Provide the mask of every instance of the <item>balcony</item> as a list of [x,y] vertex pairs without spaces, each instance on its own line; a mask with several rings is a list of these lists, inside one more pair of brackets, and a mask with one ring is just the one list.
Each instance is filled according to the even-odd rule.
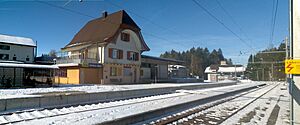
[[96,57],[96,54],[94,53],[90,53],[86,54],[78,53],[79,54],[63,55],[62,55],[56,58],[56,64],[64,64],[71,63],[82,64],[86,63],[84,64],[91,63],[98,63],[98,61]]

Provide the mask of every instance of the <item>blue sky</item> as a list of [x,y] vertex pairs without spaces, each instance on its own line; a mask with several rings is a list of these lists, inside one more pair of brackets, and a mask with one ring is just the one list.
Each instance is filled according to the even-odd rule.
[[[245,36],[220,7],[215,0],[198,0],[198,2],[218,18],[233,31],[246,41],[248,45],[245,44],[212,18],[203,10],[196,5],[192,0],[100,0],[96,1],[84,0],[81,2],[74,0],[64,6],[68,0],[63,0],[59,1],[45,1],[56,6],[62,6],[65,8],[73,10],[95,17],[100,17],[103,10],[111,13],[122,9],[126,10],[129,14],[141,28],[144,38],[151,50],[151,51],[143,53],[148,55],[157,56],[166,51],[174,50],[183,51],[193,47],[206,47],[211,50],[221,48],[226,58],[232,58],[235,63],[240,63],[245,64],[249,56],[254,50],[249,47],[250,44],[256,51],[264,49],[269,46],[272,12],[272,7],[274,0],[218,0],[240,26],[247,36]],[[47,53],[52,49],[59,50],[67,44],[80,29],[92,18],[73,13],[36,1],[24,1],[0,0],[0,34],[4,34],[28,37],[38,41],[38,54]],[[288,34],[288,0],[279,0],[273,43],[277,47]],[[243,53],[241,56],[240,51]]]

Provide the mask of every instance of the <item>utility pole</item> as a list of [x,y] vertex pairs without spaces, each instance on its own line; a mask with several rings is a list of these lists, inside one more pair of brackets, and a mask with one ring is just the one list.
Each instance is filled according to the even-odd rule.
[[235,80],[237,80],[237,74],[236,67],[236,63],[235,65]]
[[[290,48],[290,57],[293,59],[300,59],[300,37],[299,39],[300,33],[300,0],[290,0],[289,3],[290,27]],[[289,89],[291,97],[291,110],[290,114],[291,118],[290,119],[291,121],[289,122],[293,125],[296,124],[300,124],[300,89],[299,91],[300,85],[300,76],[298,75],[291,75],[291,80],[289,80]]]
[[271,63],[271,76],[270,80],[273,81],[274,77],[274,63]]
[[262,81],[264,81],[264,68],[262,68]]

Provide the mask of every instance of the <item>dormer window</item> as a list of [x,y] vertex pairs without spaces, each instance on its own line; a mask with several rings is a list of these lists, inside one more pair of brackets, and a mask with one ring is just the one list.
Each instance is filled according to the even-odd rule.
[[124,41],[129,42],[130,40],[130,35],[127,33],[121,33],[121,40]]

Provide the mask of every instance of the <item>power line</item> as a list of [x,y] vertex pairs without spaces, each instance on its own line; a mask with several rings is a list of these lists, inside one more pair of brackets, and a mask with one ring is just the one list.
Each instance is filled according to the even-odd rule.
[[[271,24],[270,39],[270,48],[274,47],[273,46],[274,33],[275,29],[276,20],[278,7],[278,0],[276,0],[276,2],[274,6],[274,1],[273,4],[272,15]],[[275,10],[274,8],[275,7]]]
[[244,34],[246,38],[247,39],[251,41],[252,41],[247,34],[243,29],[241,26],[242,25],[239,25],[235,19],[233,17],[223,6],[219,0],[216,0],[217,3],[223,11],[230,19],[233,23],[234,24],[237,26],[240,31],[240,32]]
[[[38,2],[52,7],[61,9],[69,12],[83,16],[94,19],[94,18],[98,18],[81,12],[66,8],[62,6],[58,6],[45,1],[36,0],[34,0]],[[162,40],[172,43],[175,43],[171,41],[169,41],[169,40],[162,37],[160,37],[151,33],[143,32],[141,33],[144,33],[146,35]],[[186,46],[186,44],[184,44],[181,42],[176,42],[176,43],[181,45]],[[118,24],[117,23],[105,21],[108,23],[114,24]]]
[[97,18],[95,17],[81,12],[66,8],[62,6],[58,6],[45,1],[37,0],[34,1],[47,5],[52,7],[61,9],[66,11],[80,15],[91,18]]
[[219,19],[210,12],[204,7],[199,3],[198,2],[197,0],[193,0],[194,3],[203,10],[210,16],[223,26],[223,27],[233,34],[235,36],[242,42],[253,50],[255,51],[255,49],[243,39],[232,30]]
[[[144,20],[161,29],[166,30],[168,31],[176,34],[186,38],[186,36],[175,31],[171,30],[168,28],[158,24],[155,22],[149,19],[134,12],[130,10],[126,9],[126,11]],[[107,1],[108,3],[112,5],[121,9],[123,9],[125,8],[117,4],[113,3],[109,1]]]

